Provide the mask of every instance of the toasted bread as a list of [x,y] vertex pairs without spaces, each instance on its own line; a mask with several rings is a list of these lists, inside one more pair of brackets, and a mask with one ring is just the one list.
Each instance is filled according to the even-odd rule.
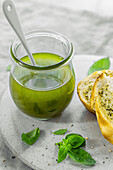
[[90,100],[92,91],[95,81],[97,78],[98,77],[104,72],[102,71],[97,71],[88,76],[82,81],[79,82],[77,88],[77,92],[79,97],[81,101],[84,105],[90,112],[95,113],[95,109],[94,111],[90,106]]
[[113,144],[113,77],[109,76],[104,73],[96,80],[95,85],[95,90],[96,100],[95,104],[96,114],[99,126],[101,131],[103,135],[109,142]]
[[[96,79],[96,80],[93,87],[91,95],[90,104],[91,109],[95,111],[97,111],[95,109],[96,95],[95,91],[95,87],[98,81],[98,79]],[[108,76],[113,76],[113,70],[103,70],[103,73],[107,74],[105,75]]]

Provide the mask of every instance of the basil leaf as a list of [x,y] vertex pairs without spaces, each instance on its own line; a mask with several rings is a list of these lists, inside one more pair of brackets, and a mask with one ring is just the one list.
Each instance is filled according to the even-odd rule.
[[58,159],[57,163],[59,163],[63,161],[66,157],[68,152],[68,148],[65,146],[61,146],[59,149],[58,155]]
[[[65,139],[69,139],[69,141],[71,141],[69,142],[73,146],[73,148],[77,148],[77,147],[84,147],[86,144],[85,138],[83,138],[80,134],[70,133],[70,134],[66,135]],[[69,138],[70,138],[70,139]],[[71,143],[70,142],[71,142]]]
[[67,139],[63,139],[61,142],[55,143],[55,145],[58,145],[59,149],[61,145],[67,146],[68,144],[68,140]]
[[62,139],[64,145],[68,145],[68,139]]
[[83,137],[77,135],[73,135],[68,138],[68,142],[72,147],[73,148],[77,148],[81,146],[85,140]]
[[22,139],[22,142],[23,140],[26,144],[30,145],[34,144],[39,137],[40,133],[40,129],[38,128],[37,128],[33,130],[25,134],[26,133],[22,133],[22,137],[21,135]]
[[96,71],[104,70],[104,69],[107,70],[105,69],[109,69],[110,65],[110,62],[109,57],[105,58],[104,58],[97,61],[89,68],[88,75],[89,75]]
[[56,143],[54,144],[58,146],[59,149],[62,144],[63,146],[63,141],[61,142]]
[[72,133],[68,134],[67,134],[65,138],[66,139],[68,139],[70,136],[77,135],[82,137],[80,134]]
[[10,71],[11,69],[11,65],[9,65],[6,67],[6,71]]
[[34,111],[38,114],[44,114],[44,112],[42,112],[37,103],[34,103]]
[[67,129],[62,129],[58,130],[54,132],[52,133],[56,135],[61,135],[66,133],[67,131]]
[[71,150],[72,148],[72,147],[69,143],[67,146],[68,150]]
[[81,163],[81,164],[90,165],[90,166],[95,164],[96,162],[91,156],[89,153],[84,150],[80,148],[76,148],[78,149],[72,149],[69,151],[68,152],[69,157],[75,161]]

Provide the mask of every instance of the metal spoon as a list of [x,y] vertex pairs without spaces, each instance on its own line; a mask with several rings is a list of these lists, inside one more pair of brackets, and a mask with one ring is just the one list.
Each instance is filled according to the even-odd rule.
[[12,1],[10,0],[5,0],[3,3],[3,10],[6,17],[11,26],[17,35],[24,47],[30,59],[32,64],[35,65],[36,65],[35,62],[35,61],[30,51],[27,43],[24,37],[24,35],[22,31],[21,27],[17,14],[16,9]]

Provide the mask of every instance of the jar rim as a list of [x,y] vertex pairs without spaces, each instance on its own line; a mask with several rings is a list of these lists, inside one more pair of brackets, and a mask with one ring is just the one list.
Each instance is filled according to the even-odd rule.
[[34,70],[49,70],[57,68],[67,64],[72,58],[73,56],[73,45],[69,40],[68,38],[63,35],[59,33],[54,32],[46,30],[34,30],[36,31],[32,31],[24,34],[25,39],[28,39],[38,35],[42,36],[40,35],[46,36],[50,36],[54,38],[59,39],[66,42],[68,44],[69,48],[69,50],[66,58],[65,58],[59,62],[55,64],[51,65],[44,66],[34,65],[28,64],[24,62],[18,58],[16,56],[15,50],[15,46],[20,45],[21,43],[19,39],[17,38],[11,45],[10,50],[11,56],[14,62],[19,65],[26,68]]

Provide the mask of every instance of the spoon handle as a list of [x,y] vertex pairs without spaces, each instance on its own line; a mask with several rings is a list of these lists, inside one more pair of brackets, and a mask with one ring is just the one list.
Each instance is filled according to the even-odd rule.
[[26,41],[23,34],[19,21],[15,7],[12,1],[10,0],[5,0],[3,3],[3,11],[8,21],[14,30],[17,35],[21,41],[31,61],[33,65],[36,65],[33,57],[30,51]]

